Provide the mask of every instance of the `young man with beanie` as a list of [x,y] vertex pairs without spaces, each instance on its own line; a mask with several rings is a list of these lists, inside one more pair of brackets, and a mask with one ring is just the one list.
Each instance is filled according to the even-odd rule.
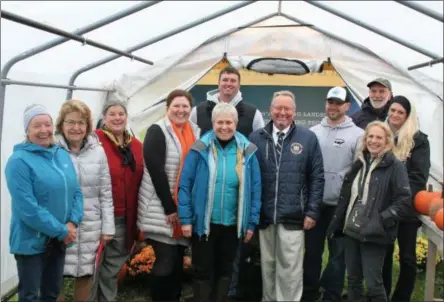
[[354,123],[360,128],[365,129],[368,124],[373,121],[378,120],[383,121],[387,118],[388,110],[390,106],[393,95],[392,92],[392,86],[389,80],[382,78],[377,78],[367,84],[367,86],[369,89],[369,95],[363,102],[360,111],[354,113],[351,117]]
[[325,182],[322,205],[320,207],[320,217],[314,228],[306,231],[305,244],[303,291],[303,301],[317,301],[320,296],[320,287],[324,288],[323,301],[340,301],[344,284],[345,267],[342,238],[332,238],[328,240],[329,258],[328,263],[321,277],[322,259],[326,237],[327,229],[334,214],[338,201],[344,176],[347,171],[352,165],[359,141],[364,131],[355,125],[350,117],[345,115],[350,106],[349,94],[344,87],[334,87],[329,90],[326,99],[326,115],[320,123],[310,129],[316,134],[321,148],[324,168]]

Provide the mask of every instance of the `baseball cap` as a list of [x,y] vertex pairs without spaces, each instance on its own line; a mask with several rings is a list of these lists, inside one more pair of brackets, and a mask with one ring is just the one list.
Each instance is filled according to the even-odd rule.
[[368,86],[369,88],[374,84],[379,84],[386,87],[391,91],[392,90],[392,86],[389,80],[388,80],[384,78],[377,78],[367,84],[367,88]]
[[349,102],[349,100],[347,96],[347,92],[345,88],[338,86],[331,88],[328,92],[326,100],[335,100],[343,102]]

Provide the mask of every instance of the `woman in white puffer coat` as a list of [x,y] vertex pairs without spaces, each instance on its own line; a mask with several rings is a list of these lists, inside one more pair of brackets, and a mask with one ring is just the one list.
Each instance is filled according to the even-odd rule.
[[[76,242],[67,248],[64,269],[64,276],[75,277],[74,301],[89,301],[92,284],[92,277],[94,273],[96,256],[100,242],[105,244],[112,239],[115,233],[114,214],[110,174],[106,155],[96,135],[92,130],[92,122],[91,111],[84,102],[76,100],[71,100],[64,103],[60,110],[56,125],[56,139],[58,144],[68,151],[74,164],[84,198],[83,209],[83,220],[77,229],[77,235]],[[63,292],[58,300],[64,300]]]

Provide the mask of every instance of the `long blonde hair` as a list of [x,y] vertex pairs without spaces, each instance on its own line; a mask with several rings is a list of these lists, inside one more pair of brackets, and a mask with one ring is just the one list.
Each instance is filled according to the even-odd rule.
[[[410,153],[414,146],[414,136],[419,130],[419,124],[416,111],[416,108],[412,102],[408,102],[410,103],[410,112],[406,120],[398,132],[397,137],[397,142],[393,148],[393,152],[397,158],[401,160],[401,161],[405,161],[408,157]],[[386,121],[389,126],[389,118],[387,117]]]
[[357,154],[357,158],[362,156],[364,151],[368,151],[367,145],[366,142],[369,131],[372,127],[378,127],[384,131],[386,136],[386,146],[383,151],[379,156],[381,156],[387,152],[393,150],[394,144],[394,136],[392,132],[387,123],[380,121],[374,121],[370,123],[369,123],[365,129],[363,134],[360,140],[359,147]]

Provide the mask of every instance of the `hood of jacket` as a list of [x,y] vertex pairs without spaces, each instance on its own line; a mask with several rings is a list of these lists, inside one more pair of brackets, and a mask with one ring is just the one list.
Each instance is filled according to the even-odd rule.
[[[206,158],[208,158],[206,154],[212,144],[217,138],[215,134],[214,130],[211,130],[206,133],[198,140],[193,144],[192,149],[196,150]],[[246,161],[258,148],[253,144],[241,133],[236,131],[234,135],[234,139],[236,140],[237,149],[238,147],[244,154]]]
[[[96,133],[92,133],[87,136],[83,146],[82,147],[80,151],[81,152],[88,150],[97,146],[101,145],[101,144]],[[71,152],[68,146],[67,142],[65,138],[62,134],[56,134],[55,136],[57,144],[58,144],[64,149],[68,152]]]
[[[208,91],[207,94],[207,100],[215,103],[216,104],[220,103],[219,97],[220,93],[219,89],[213,89],[215,90]],[[233,104],[231,105],[236,106],[238,103],[242,101],[242,95],[240,91],[238,91],[238,92],[231,101],[230,104]]]
[[56,144],[55,144],[50,147],[42,147],[42,146],[25,141],[25,142],[20,143],[15,145],[13,149],[13,152],[26,151],[28,152],[39,153],[44,156],[48,158],[51,159],[60,147]]

